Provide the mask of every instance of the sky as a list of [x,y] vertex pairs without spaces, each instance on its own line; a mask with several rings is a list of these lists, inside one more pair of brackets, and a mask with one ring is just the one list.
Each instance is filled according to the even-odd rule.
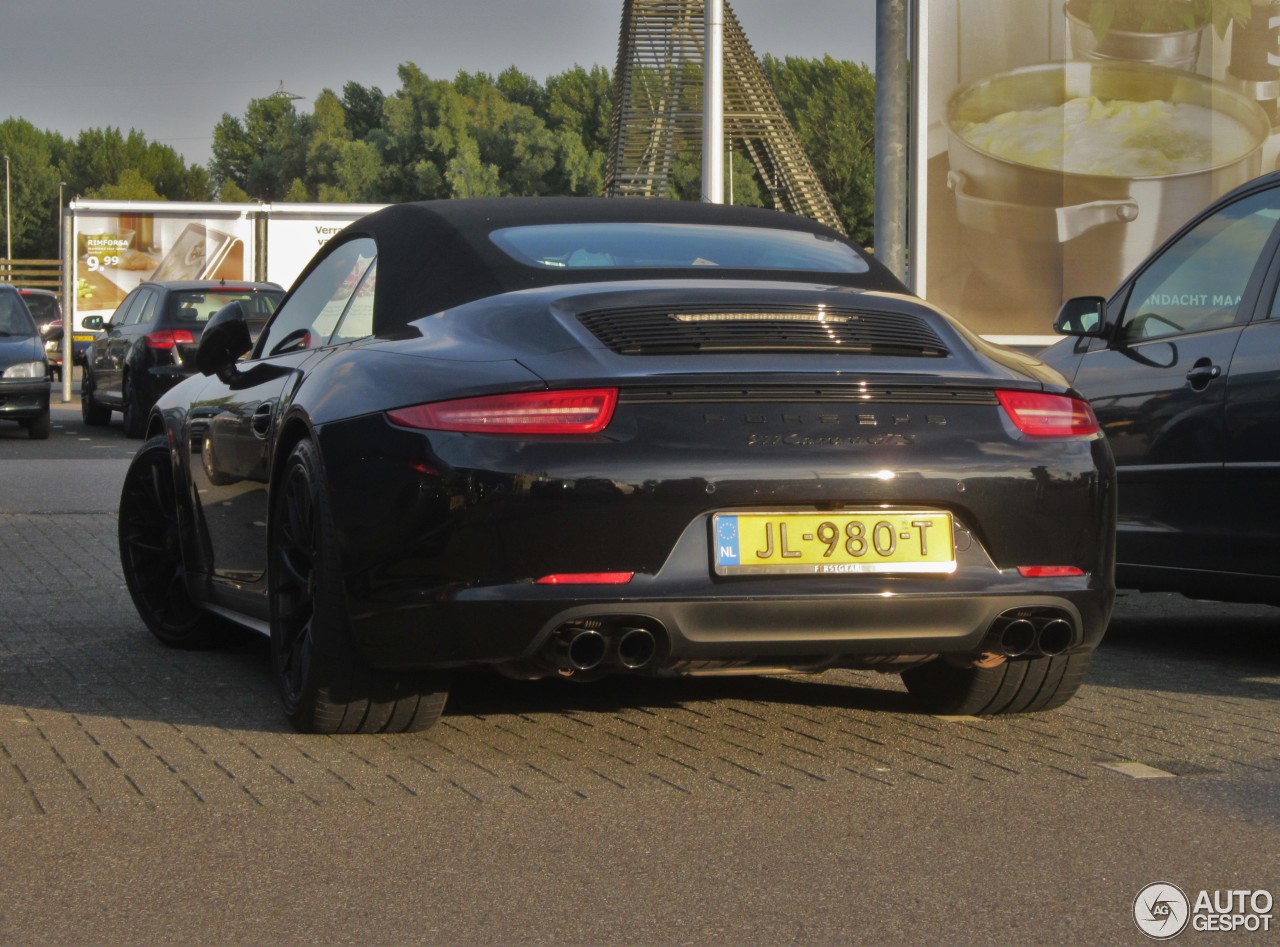
[[[84,128],[138,129],[149,140],[170,145],[194,165],[208,163],[213,128],[225,112],[241,117],[249,100],[283,90],[301,97],[295,104],[304,113],[325,87],[339,93],[348,80],[391,93],[400,88],[396,67],[410,61],[434,78],[452,78],[460,71],[498,73],[512,65],[540,80],[578,65],[615,68],[623,0],[168,0],[7,0],[0,42],[0,118],[24,118],[39,128],[74,138]],[[875,0],[727,0],[757,55],[820,57],[825,54],[874,66]]]

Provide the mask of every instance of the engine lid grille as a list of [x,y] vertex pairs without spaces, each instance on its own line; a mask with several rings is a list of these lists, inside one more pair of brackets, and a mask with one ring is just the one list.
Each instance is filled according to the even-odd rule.
[[924,316],[907,313],[871,312],[847,309],[773,306],[762,310],[687,307],[679,309],[646,307],[581,313],[579,321],[610,350],[621,355],[664,355],[698,353],[774,352],[779,353],[812,352],[942,358],[950,352]]

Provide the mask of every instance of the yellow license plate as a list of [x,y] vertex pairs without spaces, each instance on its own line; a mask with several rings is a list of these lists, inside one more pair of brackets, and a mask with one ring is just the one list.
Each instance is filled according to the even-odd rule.
[[774,513],[716,514],[713,518],[713,563],[717,575],[803,573],[814,574],[885,573],[952,573],[956,568],[952,518],[948,513],[936,511],[875,510],[814,513]]
[[90,342],[94,341],[94,336],[90,334],[73,334],[73,342]]

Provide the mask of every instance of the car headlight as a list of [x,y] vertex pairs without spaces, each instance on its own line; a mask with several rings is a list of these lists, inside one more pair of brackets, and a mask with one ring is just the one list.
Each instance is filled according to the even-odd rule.
[[43,378],[48,374],[45,361],[33,361],[32,362],[20,363],[9,366],[3,370],[3,378],[10,379]]

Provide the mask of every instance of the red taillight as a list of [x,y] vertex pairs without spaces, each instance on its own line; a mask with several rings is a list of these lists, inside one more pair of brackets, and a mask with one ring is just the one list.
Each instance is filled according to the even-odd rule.
[[185,329],[159,329],[148,333],[145,339],[147,347],[154,349],[172,349],[177,344],[194,344],[194,338],[191,332]]
[[1099,434],[1099,424],[1090,406],[1086,401],[1068,396],[1041,392],[999,390],[994,393],[1010,419],[1023,434],[1036,437],[1069,437]]
[[619,585],[629,583],[635,574],[631,572],[601,572],[597,573],[556,574],[545,576],[536,580],[536,584],[561,585],[573,584],[588,585]]
[[610,423],[617,399],[617,389],[591,389],[587,390],[544,391],[479,397],[426,404],[389,411],[388,416],[394,423],[417,428],[448,431],[499,434],[559,435],[598,433]]
[[1085,574],[1082,569],[1072,566],[1054,566],[1044,565],[1042,566],[1019,566],[1018,570],[1021,576],[1028,578],[1063,577],[1077,577]]

